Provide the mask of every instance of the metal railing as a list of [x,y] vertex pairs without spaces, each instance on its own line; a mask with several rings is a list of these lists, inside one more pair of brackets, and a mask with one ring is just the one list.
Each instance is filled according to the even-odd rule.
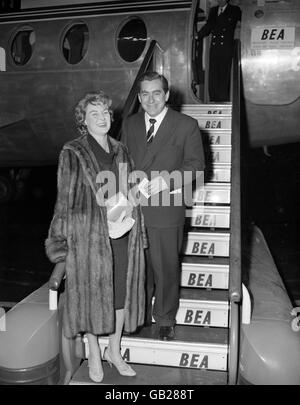
[[158,46],[157,42],[156,40],[152,40],[147,51],[143,61],[136,76],[135,80],[132,86],[123,108],[122,116],[118,127],[116,131],[117,135],[115,137],[118,141],[121,136],[121,122],[134,112],[134,108],[137,101],[138,90],[137,86],[137,82],[140,75],[147,71],[152,60],[155,50]]
[[239,361],[239,347],[240,325],[240,308],[242,297],[241,270],[241,222],[240,169],[240,58],[240,40],[236,39],[234,46],[232,92],[232,155],[231,178],[231,207],[230,228],[231,232],[230,239],[230,253],[229,266],[230,270],[229,279],[230,320],[229,339],[228,376],[228,384],[236,384],[237,380]]

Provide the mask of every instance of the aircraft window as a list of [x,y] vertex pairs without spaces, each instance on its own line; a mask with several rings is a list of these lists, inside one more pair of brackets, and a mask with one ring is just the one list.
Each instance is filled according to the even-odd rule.
[[63,38],[62,47],[63,54],[67,62],[71,64],[77,64],[82,60],[86,53],[88,47],[89,39],[89,33],[87,25],[83,23],[79,23],[72,26],[67,32]]
[[24,28],[18,32],[15,36],[12,42],[11,50],[11,54],[14,62],[18,65],[25,65],[29,60],[33,52],[34,47],[36,39],[35,31],[31,28]]
[[141,19],[137,18],[133,18],[128,21],[121,29],[118,36],[117,41],[117,45],[118,51],[121,57],[127,62],[133,62],[137,60],[145,49],[147,38],[147,32],[146,27],[144,23]]

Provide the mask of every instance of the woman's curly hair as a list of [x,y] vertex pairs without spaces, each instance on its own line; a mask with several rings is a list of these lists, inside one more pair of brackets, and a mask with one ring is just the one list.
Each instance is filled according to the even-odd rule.
[[100,92],[87,93],[77,104],[75,108],[75,122],[78,130],[81,135],[86,135],[88,132],[87,127],[85,123],[86,111],[88,104],[98,105],[102,105],[107,106],[112,120],[113,120],[113,113],[111,108],[112,100],[102,91],[98,91]]

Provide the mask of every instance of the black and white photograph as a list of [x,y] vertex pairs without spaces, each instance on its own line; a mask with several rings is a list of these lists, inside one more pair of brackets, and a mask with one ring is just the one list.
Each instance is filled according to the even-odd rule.
[[0,386],[100,386],[100,399],[136,401],[145,400],[191,400],[200,398],[204,386],[300,386],[300,1],[293,0],[0,0]]

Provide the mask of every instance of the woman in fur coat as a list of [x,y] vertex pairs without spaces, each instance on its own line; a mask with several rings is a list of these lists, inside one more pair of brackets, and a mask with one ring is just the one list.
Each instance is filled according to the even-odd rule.
[[[122,358],[120,352],[120,342],[123,329],[127,332],[132,332],[144,322],[144,304],[145,300],[144,285],[144,251],[146,240],[141,212],[138,206],[132,205],[130,218],[126,218],[125,223],[121,218],[117,221],[115,230],[113,222],[108,221],[107,197],[120,193],[127,198],[130,189],[129,174],[133,170],[132,163],[125,146],[108,135],[111,124],[111,101],[106,94],[101,92],[87,94],[77,105],[75,112],[76,124],[82,136],[64,145],[59,158],[57,199],[53,217],[46,242],[46,251],[50,260],[58,266],[64,266],[66,275],[65,286],[66,301],[63,312],[63,330],[66,337],[71,338],[80,333],[86,333],[89,345],[89,376],[94,381],[99,382],[104,378],[97,335],[109,334],[109,344],[104,354],[104,359],[115,366],[121,375],[134,376],[135,372]],[[103,175],[108,173],[114,175],[115,181],[103,182]],[[119,223],[125,224],[124,228],[119,229]],[[112,230],[117,232],[110,238]]]

